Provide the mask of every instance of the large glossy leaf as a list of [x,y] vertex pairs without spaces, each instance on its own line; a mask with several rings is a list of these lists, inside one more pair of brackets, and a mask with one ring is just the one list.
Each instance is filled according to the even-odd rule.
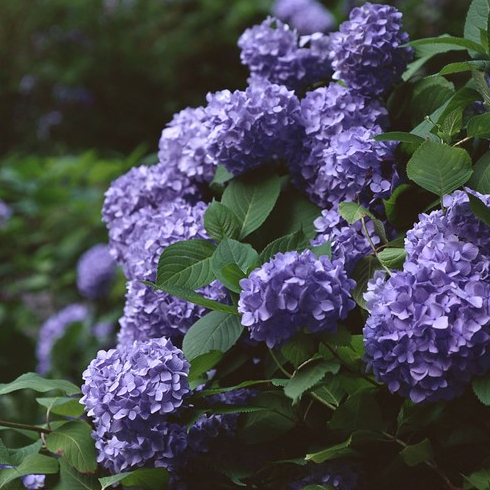
[[46,379],[35,373],[27,373],[22,375],[12,382],[4,384],[0,384],[0,395],[1,395],[25,389],[31,389],[37,392],[46,392],[54,390],[58,390],[63,392],[68,396],[80,394],[81,392],[80,388],[75,385],[74,384],[64,380],[58,380]]

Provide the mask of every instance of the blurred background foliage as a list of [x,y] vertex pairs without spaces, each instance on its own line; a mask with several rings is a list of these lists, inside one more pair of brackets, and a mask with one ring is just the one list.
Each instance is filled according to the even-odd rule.
[[[0,382],[5,382],[36,367],[35,348],[37,332],[46,319],[68,304],[82,300],[76,288],[76,263],[82,253],[94,244],[107,241],[107,234],[100,217],[103,194],[112,180],[136,165],[155,163],[158,138],[162,129],[174,113],[186,107],[204,105],[206,93],[226,88],[231,90],[246,87],[247,70],[240,63],[237,39],[244,29],[262,21],[271,10],[272,0],[0,0],[0,198],[12,209],[12,216],[0,229]],[[405,13],[405,25],[412,38],[461,33],[469,0],[388,0]],[[124,301],[124,281],[120,274],[111,293],[94,307],[97,315],[117,323]],[[334,13],[340,24],[352,7],[364,1],[324,0],[324,4]],[[80,374],[87,360],[58,365],[58,377]],[[77,348],[79,336],[54,350],[67,354]],[[94,357],[97,346],[94,342],[86,356]]]

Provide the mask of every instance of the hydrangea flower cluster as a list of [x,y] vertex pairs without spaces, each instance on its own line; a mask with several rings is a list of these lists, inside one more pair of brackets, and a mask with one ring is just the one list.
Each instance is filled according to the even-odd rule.
[[401,14],[394,6],[367,3],[352,10],[348,20],[340,25],[339,31],[331,35],[331,62],[334,70],[333,79],[342,80],[351,88],[368,95],[379,96],[383,94],[401,79],[402,74],[412,57],[413,50],[408,47],[399,47],[409,41],[408,34],[402,30]]
[[116,269],[116,265],[110,253],[109,248],[106,244],[97,244],[86,251],[79,259],[77,266],[77,287],[80,294],[84,297],[90,299],[96,299],[106,294],[111,286],[115,276]]
[[[490,367],[490,285],[488,269],[490,253],[490,231],[472,215],[466,193],[458,191],[443,200],[448,212],[436,211],[428,215],[421,215],[419,223],[407,233],[406,248],[408,255],[402,271],[396,272],[387,280],[379,273],[370,284],[366,296],[367,306],[371,314],[364,328],[366,359],[378,379],[386,383],[391,392],[398,392],[416,403],[451,399],[461,394],[473,376],[484,374]],[[479,196],[489,206],[490,196]]]
[[161,253],[167,246],[181,240],[185,240],[197,238],[207,239],[203,223],[203,218],[207,205],[203,201],[192,205],[179,197],[171,201],[162,203],[157,209],[144,208],[135,213],[135,225],[130,236],[131,242],[128,247],[123,266],[126,277],[133,280],[155,280],[158,261]]
[[333,83],[326,87],[322,87],[308,93],[301,102],[301,111],[306,135],[303,141],[301,151],[288,161],[294,184],[315,203],[326,208],[336,208],[339,202],[361,198],[368,202],[374,198],[384,197],[389,194],[397,180],[393,163],[395,146],[391,143],[377,142],[372,138],[383,131],[382,127],[387,124],[387,111],[377,100],[371,99]]
[[360,476],[358,470],[346,464],[339,464],[329,462],[321,464],[308,464],[304,470],[308,474],[303,479],[294,482],[289,486],[289,490],[301,490],[309,485],[314,486],[324,486],[331,487],[337,490],[359,490],[360,486]]
[[[342,218],[337,210],[323,210],[321,216],[314,221],[314,223],[317,235],[312,242],[312,246],[318,246],[330,242],[332,249],[332,257],[343,258],[346,272],[351,273],[360,259],[371,253],[372,249],[368,240],[363,230],[361,220],[350,225]],[[366,220],[366,227],[370,237],[375,246],[379,245],[381,241],[375,231],[373,222],[370,220]],[[389,229],[387,222],[384,227]]]
[[241,50],[241,62],[249,68],[251,75],[249,82],[264,81],[285,86],[289,89],[303,89],[312,84],[328,78],[332,75],[332,71],[329,59],[330,47],[329,38],[318,32],[307,36],[299,37],[298,32],[274,17],[269,17],[260,24],[245,30],[237,42]]
[[187,379],[190,364],[185,360],[181,350],[173,346],[169,340],[162,338],[132,344],[107,351],[100,351],[82,375],[85,382],[82,388],[83,395],[81,402],[84,406],[88,416],[93,418],[95,428],[94,435],[98,452],[98,461],[111,471],[118,472],[148,464],[169,468],[174,465],[186,448],[186,432],[184,427],[168,421],[166,416],[181,406],[185,397],[190,392]]
[[209,129],[207,124],[208,118],[204,107],[187,108],[176,114],[171,121],[163,130],[160,138],[158,155],[160,163],[167,168],[173,168],[175,173],[185,175],[196,183],[210,182],[214,175],[216,167],[214,162],[207,153],[206,146]]
[[[118,343],[122,345],[131,343],[136,340],[141,341],[164,336],[170,338],[174,344],[180,344],[184,335],[188,330],[205,313],[206,309],[161,291],[151,289],[140,283],[129,281],[128,286],[124,315],[119,321],[121,328],[118,335]],[[222,302],[226,300],[226,293],[220,282],[216,281],[201,289],[200,293],[210,299]]]
[[327,32],[333,30],[336,24],[335,16],[323,5],[316,0],[276,0],[272,7],[272,15],[275,17],[288,24],[295,29],[302,35],[318,32]]
[[293,91],[289,91],[286,87],[261,81],[250,86],[244,91],[231,92],[227,90],[208,95],[207,111],[212,129],[209,136],[208,149],[214,159],[225,166],[228,171],[236,175],[283,158],[297,148],[301,135],[299,102]]
[[334,332],[337,327],[337,321],[344,319],[355,304],[350,297],[350,290],[355,286],[355,282],[347,277],[342,259],[332,261],[326,256],[316,257],[309,249],[300,253],[295,251],[276,254],[273,259],[251,273],[249,277],[240,281],[241,291],[238,309],[242,316],[241,323],[248,328],[252,339],[265,342],[269,348],[282,344],[293,337],[295,333],[304,328],[312,332]]
[[2,227],[10,218],[12,214],[12,210],[4,201],[0,199],[0,227]]
[[75,303],[64,308],[46,320],[39,330],[36,348],[36,355],[38,363],[37,368],[37,372],[42,375],[47,374],[51,368],[51,352],[57,340],[63,336],[69,326],[74,323],[83,322],[88,319],[88,309],[85,305]]

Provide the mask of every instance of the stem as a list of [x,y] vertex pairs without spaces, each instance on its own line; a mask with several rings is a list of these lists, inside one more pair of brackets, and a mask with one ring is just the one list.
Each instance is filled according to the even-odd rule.
[[374,254],[380,263],[383,268],[388,272],[389,276],[391,276],[392,275],[390,269],[385,266],[381,260],[379,260],[378,253],[376,248],[371,238],[366,225],[364,216],[363,218],[362,216],[361,221],[364,233],[372,249]]
[[332,354],[341,364],[354,374],[359,375],[364,379],[372,384],[377,387],[379,387],[383,386],[382,384],[378,383],[365,374],[359,371],[354,370],[352,367],[347,364],[333,348],[329,345],[325,343],[322,343]]
[[0,420],[0,426],[26,430],[47,434],[51,432],[51,430],[31,425]]
[[324,400],[320,397],[314,393],[310,392],[308,395],[331,410],[334,411],[338,408],[333,405]]
[[471,139],[473,137],[466,136],[468,137],[466,137],[459,141],[455,143],[454,144],[453,146],[455,147],[460,145]]
[[[449,479],[444,473],[437,465],[434,460],[428,460],[423,463],[437,473],[447,486],[448,490],[463,490],[463,489],[452,484],[452,483]],[[393,442],[395,442],[404,448],[409,446],[402,440],[386,432],[382,432],[382,434]]]
[[280,363],[277,357],[273,351],[273,350],[269,348],[269,351],[275,363],[279,369],[283,374],[289,378],[293,377],[292,376]]

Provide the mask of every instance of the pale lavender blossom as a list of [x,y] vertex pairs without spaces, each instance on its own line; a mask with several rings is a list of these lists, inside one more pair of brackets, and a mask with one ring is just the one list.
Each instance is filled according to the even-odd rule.
[[13,214],[12,209],[11,207],[7,205],[4,201],[0,199],[0,228],[3,227]]
[[46,320],[39,330],[36,349],[37,365],[37,372],[43,375],[48,373],[52,366],[51,355],[52,350],[57,340],[61,338],[72,324],[87,321],[89,314],[88,309],[85,305],[79,304],[71,304],[58,312]]
[[79,259],[77,265],[77,287],[80,294],[84,297],[90,299],[96,299],[107,294],[114,280],[116,271],[116,264],[110,253],[108,245],[104,244],[97,244],[86,251]]
[[333,30],[336,24],[335,17],[326,7],[316,0],[276,0],[272,6],[272,15],[275,17],[288,24],[295,29],[301,34],[311,34],[317,32],[327,32]]

